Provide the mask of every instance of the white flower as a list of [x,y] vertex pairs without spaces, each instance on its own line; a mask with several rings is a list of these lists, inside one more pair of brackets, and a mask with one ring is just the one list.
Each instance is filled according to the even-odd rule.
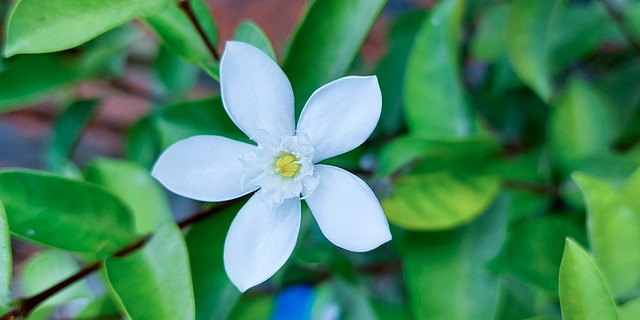
[[228,42],[220,64],[221,93],[225,109],[235,124],[255,142],[257,146],[236,141],[220,136],[196,136],[178,142],[168,148],[159,158],[151,174],[174,193],[202,201],[223,201],[233,199],[257,190],[239,212],[232,223],[225,242],[224,255],[225,268],[232,282],[242,291],[261,283],[271,277],[289,258],[297,241],[301,217],[301,198],[306,201],[323,234],[335,245],[350,251],[361,252],[372,250],[391,239],[388,224],[378,200],[368,186],[358,177],[340,168],[316,163],[325,159],[350,151],[364,142],[372,132],[380,116],[381,108],[381,94],[376,77],[344,77],[319,88],[306,103],[296,127],[294,116],[294,97],[290,82],[276,63],[260,50],[250,45],[238,42]]

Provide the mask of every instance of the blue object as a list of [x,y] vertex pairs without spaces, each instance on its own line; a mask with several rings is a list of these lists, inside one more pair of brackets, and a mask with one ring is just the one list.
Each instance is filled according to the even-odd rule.
[[307,285],[296,285],[287,288],[277,295],[274,310],[271,316],[271,320],[306,320],[311,318],[311,310],[314,298],[314,287]]

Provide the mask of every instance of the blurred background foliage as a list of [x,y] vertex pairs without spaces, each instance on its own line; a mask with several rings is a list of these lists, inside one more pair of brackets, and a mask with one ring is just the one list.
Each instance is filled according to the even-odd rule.
[[[71,285],[39,304],[28,318],[138,319],[640,319],[640,0],[442,0],[436,1],[364,0],[266,1],[144,0],[77,1],[1,0],[0,9],[3,55],[0,59],[0,259],[0,310],[7,311],[95,261],[105,261],[100,271]],[[221,135],[238,140],[246,139],[225,114],[217,87],[218,61],[209,44],[220,54],[229,38],[254,44],[279,62],[293,84],[298,113],[310,94],[323,84],[347,74],[377,74],[383,94],[383,113],[375,133],[363,147],[328,161],[360,174],[377,193],[392,226],[393,241],[366,254],[349,253],[328,243],[305,208],[301,234],[292,258],[270,281],[241,295],[229,281],[222,266],[222,248],[228,227],[242,203],[237,203],[181,231],[171,221],[188,217],[204,205],[166,193],[148,174],[161,151],[180,139],[199,134]],[[149,241],[129,255],[114,257],[116,251],[151,233]]]

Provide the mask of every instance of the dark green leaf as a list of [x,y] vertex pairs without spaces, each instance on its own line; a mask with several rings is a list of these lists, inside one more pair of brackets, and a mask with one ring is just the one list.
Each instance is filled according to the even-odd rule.
[[168,92],[171,96],[178,97],[182,96],[194,86],[197,80],[199,68],[195,65],[187,62],[174,55],[165,45],[160,45],[155,62],[156,67],[155,69],[163,89]]
[[186,235],[185,240],[187,245],[192,272],[196,310],[196,318],[201,320],[210,319],[227,319],[231,311],[240,297],[240,293],[228,278],[223,265],[223,254],[224,242],[231,222],[243,204],[237,204],[215,215],[194,225]]
[[115,291],[127,314],[132,320],[143,319],[195,319],[195,312],[194,301],[188,254],[180,229],[174,224],[166,224],[156,232],[142,249],[122,258],[110,257],[104,262],[109,282]]
[[139,163],[147,168],[151,168],[155,162],[162,149],[159,133],[156,128],[155,117],[151,116],[146,116],[137,121],[130,130],[127,137],[126,146],[127,154],[129,158]]
[[393,195],[382,201],[383,208],[389,220],[393,223],[410,230],[438,230],[452,228],[467,223],[472,220],[485,210],[492,202],[498,193],[500,185],[499,179],[493,175],[458,172],[441,171],[425,174],[400,176],[395,180]]
[[76,146],[84,131],[96,113],[99,102],[96,100],[78,100],[69,105],[58,118],[53,127],[50,147],[47,151],[47,162],[50,170],[61,174],[67,171],[67,166],[69,166],[71,157]]
[[18,0],[8,18],[4,53],[6,57],[21,53],[41,53],[65,50],[79,45],[134,18],[154,15],[160,13],[169,4],[171,0],[140,0],[133,3],[128,0],[94,1],[52,0],[44,2],[36,0]]
[[559,282],[559,293],[563,319],[566,320],[614,320],[618,319],[615,304],[603,279],[598,268],[591,258],[588,253],[571,239],[567,239],[564,253],[560,269]]
[[290,79],[295,94],[296,108],[298,114],[311,94],[321,86],[342,76],[347,70],[353,60],[373,23],[387,0],[316,0],[311,5],[304,19],[298,28],[290,45],[283,65],[283,69]]
[[410,300],[416,319],[455,319],[459,320],[492,319],[498,291],[498,279],[486,269],[485,264],[496,255],[503,241],[506,221],[503,205],[499,202],[484,215],[469,225],[451,231],[439,232],[408,233],[404,240],[403,261],[404,274]]
[[594,257],[599,266],[603,276],[607,281],[613,294],[618,297],[631,292],[640,281],[640,252],[637,245],[640,241],[640,214],[627,204],[614,188],[595,177],[582,173],[574,173],[572,176],[582,191],[587,205],[589,239]]
[[551,80],[549,56],[551,38],[551,34],[556,31],[556,26],[566,5],[567,0],[540,0],[532,2],[527,0],[517,0],[511,2],[508,14],[506,30],[506,43],[509,56],[514,69],[523,81],[539,95],[541,99],[548,102],[551,97],[553,88]]
[[147,170],[134,163],[122,160],[115,160],[102,158],[92,161],[84,170],[84,175],[86,180],[100,185],[122,199],[125,204],[129,206],[134,216],[135,224],[135,229],[138,234],[144,235],[155,230],[161,225],[166,222],[172,221],[171,211],[164,191],[157,182],[152,178]]
[[27,239],[65,250],[105,256],[128,244],[134,239],[132,218],[128,209],[113,195],[98,187],[84,182],[63,178],[59,176],[28,170],[17,169],[0,171],[0,199],[4,204],[11,231],[14,234]]
[[235,34],[234,39],[243,42],[248,43],[258,48],[264,52],[268,55],[275,61],[277,61],[275,53],[271,43],[269,39],[262,29],[255,23],[253,21],[245,20],[240,23],[237,28]]
[[274,305],[274,295],[262,295],[264,296],[249,297],[240,301],[235,307],[233,311],[229,317],[229,319],[241,319],[262,320],[266,320],[270,319],[271,311]]
[[12,256],[9,226],[2,202],[0,202],[0,306],[8,306],[11,300],[11,290],[12,268]]
[[461,27],[465,4],[465,0],[448,0],[440,2],[431,14],[425,18],[410,54],[405,77],[405,85],[404,96],[406,121],[410,131],[414,135],[431,139],[456,138],[468,136],[476,130],[474,118],[465,100],[465,94],[461,83],[459,66]]
[[311,312],[311,319],[321,319],[325,315],[330,313],[337,308],[340,315],[340,319],[347,320],[370,320],[377,319],[373,309],[362,289],[354,286],[341,279],[338,278],[324,283],[316,288],[315,297]]
[[502,272],[507,272],[536,287],[545,290],[547,295],[557,298],[559,269],[562,258],[566,236],[579,239],[581,243],[586,243],[586,236],[578,223],[569,217],[552,215],[526,219],[512,226],[508,233],[507,239],[496,261],[492,262],[492,267]]

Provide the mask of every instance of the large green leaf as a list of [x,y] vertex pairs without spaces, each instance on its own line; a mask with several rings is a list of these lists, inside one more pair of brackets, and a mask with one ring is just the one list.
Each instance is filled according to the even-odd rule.
[[47,161],[50,170],[59,173],[64,173],[70,164],[70,159],[77,144],[87,126],[95,114],[99,105],[98,100],[78,100],[69,105],[58,118],[54,124],[50,147],[47,151]]
[[100,185],[114,194],[120,197],[129,207],[134,216],[136,232],[140,234],[146,234],[155,230],[162,224],[166,222],[172,221],[172,214],[164,191],[160,186],[157,181],[152,178],[147,170],[135,163],[122,160],[107,159],[103,158],[92,161],[84,170],[84,175],[86,180]]
[[610,114],[608,107],[601,98],[585,84],[581,80],[573,79],[569,83],[553,108],[549,120],[549,139],[551,150],[558,164],[565,169],[569,169],[576,161],[587,157],[606,153],[611,135]]
[[582,191],[587,204],[588,220],[588,230],[591,247],[595,260],[598,264],[614,295],[619,297],[631,292],[640,281],[640,251],[637,245],[640,241],[640,214],[625,202],[617,190],[595,177],[582,173],[574,173],[572,176]]
[[195,319],[195,313],[194,300],[188,254],[181,231],[175,224],[170,223],[163,226],[156,232],[142,249],[122,258],[110,257],[105,262],[106,273],[110,284],[115,291],[127,314],[132,320],[143,319]]
[[[187,14],[180,8],[178,1],[171,1],[169,6],[161,14],[145,19],[149,25],[158,35],[170,51],[188,61],[196,63],[212,63],[214,59],[201,36]],[[201,0],[188,1],[196,17],[202,26],[208,39],[211,43],[215,44],[217,40],[217,29],[206,4]]]
[[115,197],[103,189],[87,183],[41,172],[18,169],[0,171],[0,199],[4,204],[11,231],[14,234],[27,239],[65,250],[104,256],[110,254],[134,240],[132,217],[128,209]]
[[640,298],[636,298],[636,299],[626,302],[622,305],[618,307],[618,313],[620,320],[635,320],[640,318]]
[[498,279],[485,268],[486,263],[496,255],[504,238],[506,219],[503,204],[499,203],[472,224],[451,231],[439,232],[408,233],[403,241],[404,249],[402,253],[405,280],[415,319],[469,320],[478,319],[492,319],[498,291]]
[[508,14],[506,32],[506,42],[508,54],[514,69],[523,81],[539,95],[541,99],[548,102],[551,97],[553,88],[551,78],[549,57],[551,34],[556,31],[556,26],[562,15],[563,10],[566,5],[567,0],[539,0],[535,1],[521,0],[511,1]]
[[492,262],[492,268],[500,271],[509,273],[528,283],[545,290],[547,295],[557,298],[559,269],[562,258],[566,236],[579,239],[581,243],[586,243],[586,236],[578,223],[569,217],[553,215],[526,219],[517,223],[510,228],[506,241],[496,261]]
[[315,0],[311,5],[304,19],[298,28],[290,45],[283,65],[283,69],[290,79],[295,95],[297,113],[299,113],[309,97],[316,89],[330,81],[337,79],[345,73],[356,55],[370,28],[387,0]]
[[11,290],[12,268],[12,256],[9,227],[4,207],[0,201],[0,306],[8,306],[11,300]]
[[234,39],[243,42],[248,43],[258,48],[264,52],[268,55],[275,61],[277,61],[275,53],[271,43],[269,39],[262,29],[254,22],[249,20],[245,20],[240,23],[236,29]]
[[485,210],[498,194],[500,183],[499,179],[493,175],[459,172],[440,171],[431,173],[401,176],[395,181],[393,195],[383,200],[382,204],[389,221],[404,228],[412,230],[436,230],[452,228],[469,222]]
[[596,265],[586,251],[583,249],[571,239],[567,239],[560,269],[559,280],[559,292],[562,315],[564,320],[614,320],[618,319],[616,308],[615,304],[599,271]]
[[468,136],[475,131],[475,121],[465,100],[465,94],[461,84],[459,63],[460,49],[461,26],[466,0],[446,0],[440,2],[431,14],[426,17],[416,37],[415,42],[410,54],[405,77],[404,97],[406,121],[411,133],[420,137],[436,139]]
[[226,319],[240,297],[240,293],[229,279],[225,271],[223,261],[223,254],[224,242],[231,222],[243,204],[239,204],[230,207],[196,224],[190,229],[185,238],[191,263],[197,319]]
[[5,56],[10,56],[20,53],[39,53],[59,51],[77,46],[89,40],[134,18],[154,15],[160,13],[169,4],[171,0],[140,0],[133,2],[126,0],[92,1],[58,0],[40,1],[36,0],[18,0],[9,15],[6,33]]

